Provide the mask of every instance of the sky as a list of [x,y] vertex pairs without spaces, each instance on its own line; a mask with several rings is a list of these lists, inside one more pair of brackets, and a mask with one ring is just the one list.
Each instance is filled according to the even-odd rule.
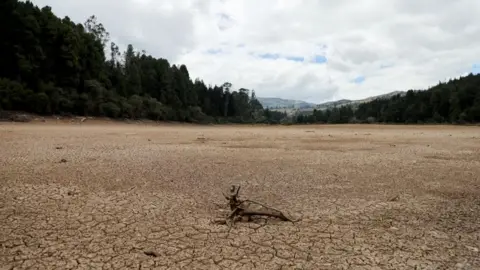
[[424,89],[443,81],[471,73],[480,73],[480,1],[466,0],[367,0],[357,1],[335,0],[89,0],[33,0],[34,5],[51,6],[54,13],[61,17],[68,16],[76,22],[83,22],[91,15],[95,15],[110,34],[111,40],[124,48],[129,44],[158,58],[168,59],[171,64],[186,64],[192,79],[201,78],[206,84],[219,85],[229,81],[236,88],[254,89],[257,96],[295,99],[319,103],[343,98],[357,99],[399,90]]

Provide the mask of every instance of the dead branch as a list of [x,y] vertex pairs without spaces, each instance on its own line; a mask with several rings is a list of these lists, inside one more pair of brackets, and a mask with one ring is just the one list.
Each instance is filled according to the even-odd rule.
[[240,212],[239,215],[244,216],[250,217],[253,216],[259,216],[274,217],[280,219],[284,221],[290,221],[290,222],[294,221],[288,218],[281,212],[274,212],[258,210],[254,211],[244,210]]
[[[293,220],[289,218],[281,211],[258,202],[250,200],[243,200],[239,199],[240,186],[232,185],[229,190],[229,195],[223,194],[226,200],[227,198],[230,209],[230,213],[225,220],[215,220],[214,223],[219,224],[233,224],[237,220],[243,217],[247,217],[249,222],[253,216],[257,216],[270,217],[277,218],[283,221],[297,222],[301,219]],[[261,209],[254,209],[251,207],[255,205],[261,207]]]

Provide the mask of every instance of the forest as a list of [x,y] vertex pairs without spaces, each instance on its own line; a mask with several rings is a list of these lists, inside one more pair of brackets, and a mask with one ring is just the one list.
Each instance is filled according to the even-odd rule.
[[249,122],[265,120],[263,116],[263,108],[256,98],[255,91],[241,88],[237,91],[231,91],[233,85],[227,82],[213,86],[208,86],[200,79],[192,80],[185,65],[172,65],[165,59],[153,57],[137,50],[129,44],[125,52],[120,52],[118,46],[109,40],[109,34],[95,16],[91,16],[84,24],[76,24],[67,17],[61,19],[55,16],[50,7],[39,8],[29,1],[5,0],[0,3],[0,21],[3,26],[0,31],[3,37],[0,45],[0,110],[24,111],[42,115],[64,115],[105,116],[113,118],[125,118],[196,122]]
[[324,110],[314,110],[313,114],[309,115],[300,115],[296,117],[295,122],[300,123],[390,123],[413,124],[436,123],[454,123],[458,124],[475,123],[480,123],[480,75],[469,74],[469,75],[448,81],[437,85],[426,90],[409,90],[403,95],[399,94],[390,98],[378,99],[368,102],[360,104],[356,107],[350,106],[345,106]]
[[58,18],[47,5],[41,9],[29,1],[3,0],[0,4],[1,39],[0,45],[0,111],[21,111],[42,115],[102,116],[121,119],[150,119],[160,121],[174,121],[204,123],[368,123],[378,122],[389,123],[461,123],[480,122],[480,75],[471,75],[439,84],[427,90],[410,90],[403,96],[399,95],[389,99],[380,99],[361,104],[357,107],[346,106],[324,110],[315,110],[313,114],[290,117],[281,112],[264,109],[255,96],[255,91],[243,88],[234,91],[231,83],[223,82],[219,85],[207,85],[200,79],[191,79],[186,65],[172,65],[166,59],[156,58],[129,45],[123,53],[109,38],[109,33],[93,14],[82,24],[71,21],[69,17]]

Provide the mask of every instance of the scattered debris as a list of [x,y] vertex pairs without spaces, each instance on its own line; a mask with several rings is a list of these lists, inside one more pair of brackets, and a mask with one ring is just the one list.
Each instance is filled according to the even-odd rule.
[[151,257],[159,257],[159,254],[157,252],[153,251],[144,251],[144,254]]
[[67,194],[69,196],[74,196],[79,194],[79,192],[75,191],[68,191]]
[[225,199],[227,199],[230,208],[230,212],[228,216],[224,219],[217,219],[212,222],[218,224],[227,224],[232,225],[236,221],[246,217],[248,221],[251,221],[253,216],[257,216],[270,217],[277,218],[283,221],[297,222],[301,219],[294,220],[288,217],[281,211],[257,202],[250,200],[242,200],[238,197],[241,186],[232,185],[229,191],[229,195],[228,196],[224,194]]
[[388,200],[390,202],[394,202],[399,200],[400,199],[400,195],[397,195],[393,197]]

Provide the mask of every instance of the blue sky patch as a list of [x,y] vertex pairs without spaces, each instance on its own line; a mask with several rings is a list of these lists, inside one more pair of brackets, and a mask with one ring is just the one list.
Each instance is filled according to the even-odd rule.
[[278,59],[281,56],[278,54],[264,53],[266,54],[260,54],[259,57],[263,59],[267,59],[274,60]]
[[364,82],[365,81],[365,77],[363,76],[360,76],[356,77],[354,80],[353,78],[353,83],[358,84],[360,84]]
[[305,60],[306,59],[302,56],[291,56],[293,55],[288,56],[283,54],[277,53],[267,53],[259,54],[252,52],[248,53],[253,56],[260,57],[258,58],[269,60],[273,60],[284,59],[289,61],[298,62],[304,62]]
[[475,75],[478,74],[480,74],[480,64],[476,63],[478,64],[473,64],[471,69],[471,73]]
[[313,59],[313,62],[319,64],[321,64],[327,62],[327,58],[325,56],[321,55],[315,55]]
[[298,62],[302,62],[304,61],[304,57],[296,56],[289,56],[285,58],[288,59],[286,60]]

